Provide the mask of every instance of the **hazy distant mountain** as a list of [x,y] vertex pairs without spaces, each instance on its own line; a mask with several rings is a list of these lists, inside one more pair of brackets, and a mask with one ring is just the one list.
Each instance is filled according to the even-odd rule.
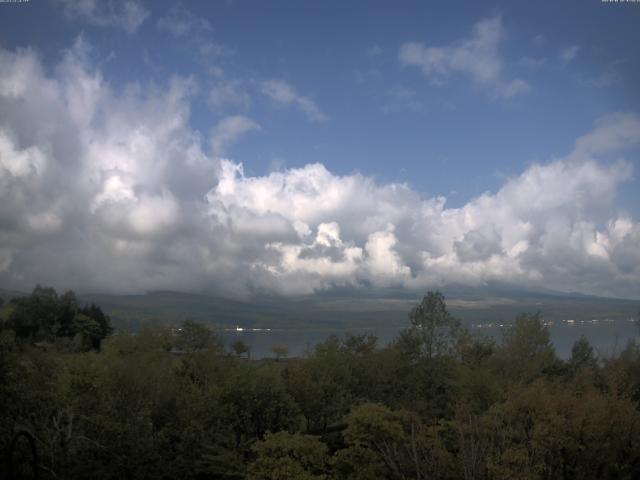
[[[92,294],[78,295],[81,303],[98,303],[112,318],[116,327],[135,328],[146,322],[177,323],[188,318],[216,325],[229,326],[283,328],[319,328],[336,329],[391,326],[400,327],[407,323],[407,314],[423,293],[392,289],[376,290],[358,290],[345,288],[313,295],[289,297],[263,296],[245,300],[229,299],[209,295],[167,291],[130,295]],[[493,284],[476,287],[452,285],[439,289],[445,294],[449,308],[453,314],[464,322],[511,321],[518,313],[541,311],[548,320],[605,318],[620,319],[636,317],[640,309],[640,301],[599,297],[580,294],[538,290],[527,290],[503,284]],[[22,293],[0,290],[0,297],[7,299]]]
[[2,300],[7,301],[11,299],[12,298],[21,296],[26,295],[26,294],[27,293],[14,290],[10,290],[2,289],[0,287],[0,297]]
[[[407,322],[407,314],[423,293],[391,290],[359,291],[337,290],[316,295],[293,297],[262,296],[247,300],[234,300],[205,295],[174,292],[154,292],[143,295],[81,295],[81,301],[99,303],[112,317],[115,323],[123,326],[129,324],[133,327],[143,321],[159,321],[173,323],[189,318],[222,325],[281,328],[286,327],[314,327],[341,328],[371,326],[398,326]],[[452,313],[465,322],[510,321],[519,313],[542,311],[546,319],[555,320],[570,318],[576,319],[609,318],[619,319],[635,316],[640,310],[640,301],[595,297],[582,294],[524,290],[504,285],[492,285],[480,287],[448,286],[442,289]]]

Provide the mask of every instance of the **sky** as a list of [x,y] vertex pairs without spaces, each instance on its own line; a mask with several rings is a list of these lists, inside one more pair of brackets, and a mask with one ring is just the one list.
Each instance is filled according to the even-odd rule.
[[232,296],[311,294],[336,288],[422,290],[451,284],[478,285],[493,283],[640,299],[640,29],[640,3],[592,0],[571,2],[249,1],[32,0],[19,3],[0,3],[0,288],[30,289],[37,283],[84,292],[132,293],[166,289]]

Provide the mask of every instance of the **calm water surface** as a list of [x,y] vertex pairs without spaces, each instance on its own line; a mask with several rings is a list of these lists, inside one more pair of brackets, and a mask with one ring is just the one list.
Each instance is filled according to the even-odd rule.
[[[379,345],[385,345],[396,337],[402,328],[396,327],[386,328],[332,329],[287,329],[227,331],[220,332],[224,342],[228,346],[237,340],[241,340],[250,346],[252,358],[273,357],[272,347],[276,345],[286,345],[289,350],[289,356],[302,356],[313,350],[313,346],[324,341],[332,334],[341,337],[348,333],[359,334],[369,333],[377,336]],[[619,353],[632,338],[640,340],[640,331],[633,321],[625,320],[612,321],[600,320],[596,322],[555,322],[549,326],[552,340],[559,356],[565,358],[570,357],[573,343],[583,335],[587,338],[596,351],[601,357]],[[503,332],[510,326],[497,324],[471,325],[472,332],[486,335],[498,340],[502,339]]]

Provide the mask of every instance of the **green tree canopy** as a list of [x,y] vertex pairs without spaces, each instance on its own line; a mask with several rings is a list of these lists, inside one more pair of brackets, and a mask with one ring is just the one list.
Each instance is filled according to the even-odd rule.
[[74,342],[77,348],[98,350],[102,340],[108,336],[112,330],[109,317],[105,315],[99,307],[93,304],[81,308],[73,291],[68,291],[59,297],[54,288],[37,285],[31,295],[12,299],[6,326],[14,331],[18,340],[22,342],[37,342],[41,341],[54,342],[57,338],[70,339],[78,337]]
[[509,379],[527,383],[542,373],[558,364],[558,360],[550,338],[549,328],[544,324],[541,313],[532,314],[520,314],[511,327],[505,329],[501,346],[499,352],[499,357],[501,366]]
[[576,340],[572,348],[570,363],[571,367],[575,370],[579,370],[581,368],[594,368],[597,364],[597,358],[591,345],[583,334],[580,339]]
[[460,324],[447,310],[444,296],[439,292],[430,291],[423,298],[409,313],[409,318],[411,323],[410,334],[420,340],[421,354],[429,358],[441,355],[452,354],[455,348],[456,340],[460,328]]
[[323,480],[327,478],[329,456],[326,445],[317,437],[307,435],[293,434],[286,432],[268,433],[262,441],[256,443],[253,449],[257,457],[255,461],[250,465],[248,480]]
[[213,338],[212,331],[207,326],[192,320],[185,320],[180,327],[176,343],[176,347],[186,352],[192,353],[201,351],[211,346]]
[[232,343],[231,348],[233,352],[234,352],[236,356],[241,357],[246,354],[249,359],[250,355],[250,347],[244,342],[243,341],[239,339]]

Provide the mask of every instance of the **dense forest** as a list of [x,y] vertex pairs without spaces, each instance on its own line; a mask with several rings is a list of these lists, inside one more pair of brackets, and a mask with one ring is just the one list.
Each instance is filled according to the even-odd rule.
[[430,292],[409,312],[407,327],[392,344],[381,346],[372,335],[331,336],[303,358],[287,358],[285,346],[275,346],[273,359],[251,360],[247,346],[238,343],[228,352],[210,328],[188,320],[177,327],[150,325],[138,333],[112,332],[108,316],[96,305],[80,306],[72,291],[59,296],[53,289],[37,287],[30,296],[8,300],[0,309],[0,440],[5,478],[122,479],[247,479],[255,480],[313,479],[627,479],[640,478],[640,345],[632,341],[616,355],[600,359],[584,338],[576,342],[569,360],[557,357],[540,314],[520,314],[499,343],[471,333],[449,314],[442,294]]

